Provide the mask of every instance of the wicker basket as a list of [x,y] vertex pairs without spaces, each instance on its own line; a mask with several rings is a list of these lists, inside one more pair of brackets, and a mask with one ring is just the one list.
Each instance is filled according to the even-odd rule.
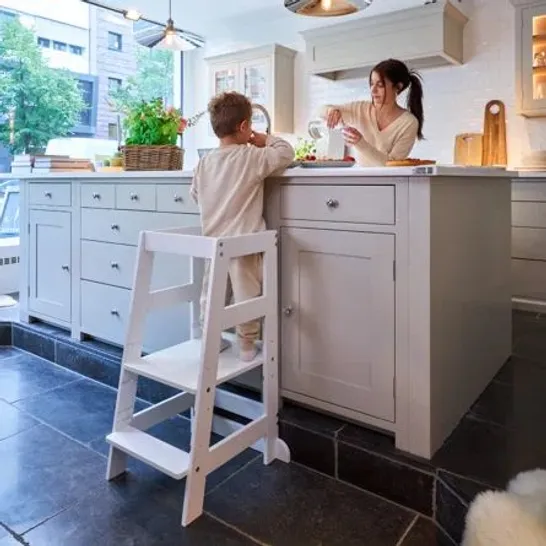
[[127,171],[159,171],[182,170],[183,166],[183,150],[177,146],[172,145],[150,146],[138,146],[126,146],[122,147],[123,168]]

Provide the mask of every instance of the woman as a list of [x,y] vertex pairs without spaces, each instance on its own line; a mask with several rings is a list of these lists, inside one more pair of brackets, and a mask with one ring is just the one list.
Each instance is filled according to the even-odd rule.
[[[376,166],[385,165],[388,160],[399,160],[408,158],[416,139],[423,139],[422,127],[424,122],[423,103],[423,92],[420,76],[411,70],[401,61],[390,59],[381,62],[373,68],[369,80],[373,102],[359,101],[337,106],[329,105],[323,108],[321,117],[325,119],[329,128],[335,128],[340,122],[344,124],[343,132],[346,143],[354,147],[357,163],[362,166]],[[397,103],[397,96],[408,88],[407,109],[400,107]]]

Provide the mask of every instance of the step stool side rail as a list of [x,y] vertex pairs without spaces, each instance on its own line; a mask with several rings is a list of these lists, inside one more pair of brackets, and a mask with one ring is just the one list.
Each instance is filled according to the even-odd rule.
[[216,244],[216,239],[208,237],[191,235],[158,232],[154,231],[147,231],[145,234],[146,250],[153,252],[191,256],[210,259],[213,255]]
[[230,259],[253,254],[260,254],[275,245],[277,234],[273,229],[265,231],[249,234],[219,238],[219,243],[222,247],[224,252],[224,256]]

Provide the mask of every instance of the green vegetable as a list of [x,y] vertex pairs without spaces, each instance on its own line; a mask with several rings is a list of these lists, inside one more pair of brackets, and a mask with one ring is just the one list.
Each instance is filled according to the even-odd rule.
[[295,160],[301,160],[305,159],[309,155],[316,155],[316,142],[313,140],[308,140],[301,138],[299,138],[297,143],[295,147]]

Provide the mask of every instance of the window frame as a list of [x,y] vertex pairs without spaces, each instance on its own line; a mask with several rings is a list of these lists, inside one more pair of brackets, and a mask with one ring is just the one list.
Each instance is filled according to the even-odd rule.
[[[123,50],[123,34],[112,31],[108,31],[108,50],[118,52],[122,52]],[[114,47],[112,44],[111,40],[112,36],[116,41],[116,45],[119,41],[119,47]]]

